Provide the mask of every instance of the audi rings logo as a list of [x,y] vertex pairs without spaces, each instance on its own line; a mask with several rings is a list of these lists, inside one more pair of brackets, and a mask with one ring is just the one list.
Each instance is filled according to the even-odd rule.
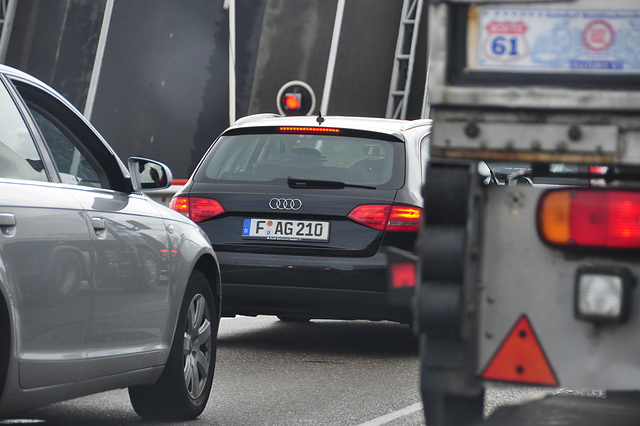
[[293,210],[298,211],[302,206],[302,201],[298,199],[284,198],[272,198],[269,202],[269,208],[276,210],[289,210],[289,211]]

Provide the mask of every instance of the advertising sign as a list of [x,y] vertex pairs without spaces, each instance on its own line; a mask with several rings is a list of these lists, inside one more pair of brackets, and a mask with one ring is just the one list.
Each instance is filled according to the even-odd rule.
[[479,71],[571,73],[640,75],[640,9],[566,9],[550,6],[526,8],[522,7],[470,6],[468,19],[467,60],[468,69]]

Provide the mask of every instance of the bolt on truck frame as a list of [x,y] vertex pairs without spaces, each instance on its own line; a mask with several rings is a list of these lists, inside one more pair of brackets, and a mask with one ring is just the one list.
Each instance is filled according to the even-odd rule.
[[428,426],[464,424],[482,419],[484,385],[490,381],[578,388],[630,391],[640,390],[640,289],[636,288],[640,270],[640,3],[636,0],[546,0],[430,0],[429,5],[429,62],[428,101],[430,118],[434,120],[426,182],[424,188],[425,212],[418,243],[419,260],[414,301],[414,324],[421,337],[421,388]]

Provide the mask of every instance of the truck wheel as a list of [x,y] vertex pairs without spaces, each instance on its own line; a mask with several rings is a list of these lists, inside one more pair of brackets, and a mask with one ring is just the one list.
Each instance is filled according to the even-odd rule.
[[483,420],[483,415],[484,391],[481,395],[467,396],[454,395],[443,393],[430,393],[423,395],[424,411],[426,424],[430,426],[459,426],[475,424]]
[[129,387],[129,394],[132,405],[136,413],[143,418],[156,419],[189,420],[198,417],[205,408],[211,389],[215,364],[217,325],[217,314],[209,282],[201,272],[195,270],[190,277],[182,304],[171,350],[164,370],[158,382],[153,385],[135,386]]

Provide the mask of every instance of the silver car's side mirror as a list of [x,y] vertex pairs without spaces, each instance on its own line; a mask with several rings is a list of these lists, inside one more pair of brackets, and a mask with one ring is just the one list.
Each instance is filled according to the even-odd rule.
[[157,161],[138,157],[132,157],[128,159],[128,165],[132,186],[134,191],[148,191],[164,189],[168,188],[171,184],[173,178],[170,169],[165,165]]

